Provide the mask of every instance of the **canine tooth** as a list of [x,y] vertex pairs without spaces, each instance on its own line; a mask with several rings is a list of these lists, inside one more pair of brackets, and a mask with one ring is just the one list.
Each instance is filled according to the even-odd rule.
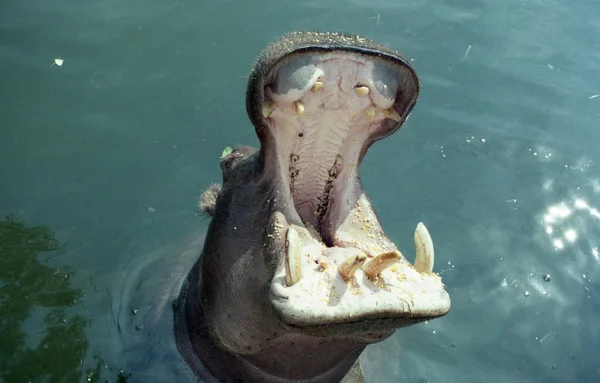
[[385,117],[399,122],[401,121],[401,117],[400,116],[393,107],[383,111],[384,118]]
[[302,115],[304,113],[305,109],[304,103],[301,101],[299,100],[294,103],[294,105],[295,111],[298,116]]
[[375,115],[375,107],[372,105],[364,109],[366,114],[370,119],[374,119]]
[[355,273],[365,262],[367,258],[365,254],[361,253],[362,254],[356,254],[351,256],[343,263],[339,266],[338,271],[339,273],[346,282],[350,280]]
[[414,239],[416,250],[416,255],[414,265],[415,270],[421,273],[431,273],[434,265],[434,249],[431,237],[427,229],[423,223],[420,221],[415,230]]
[[313,92],[317,92],[321,90],[322,89],[324,84],[323,83],[322,81],[316,81],[313,85],[311,89]]
[[277,104],[275,103],[271,100],[267,99],[263,104],[262,109],[262,113],[264,118],[268,118],[277,107]]
[[354,88],[357,95],[362,98],[362,97],[366,97],[369,93],[369,88],[365,86],[359,86]]
[[286,282],[287,286],[291,286],[298,282],[302,277],[302,261],[301,246],[299,236],[295,228],[289,227],[286,234],[285,249],[285,260]]
[[363,271],[370,279],[375,279],[383,270],[400,260],[400,255],[396,252],[392,251],[378,255],[370,261],[361,267]]

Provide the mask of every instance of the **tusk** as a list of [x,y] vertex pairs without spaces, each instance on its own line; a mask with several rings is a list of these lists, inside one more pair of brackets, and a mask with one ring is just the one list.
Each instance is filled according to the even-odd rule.
[[299,116],[303,114],[305,110],[305,106],[303,102],[299,100],[294,103],[294,105],[296,114]]
[[300,242],[298,233],[293,227],[289,227],[286,234],[285,249],[285,258],[286,280],[287,286],[291,286],[298,282],[302,277],[302,258]]
[[311,89],[313,92],[317,92],[321,90],[322,89],[324,85],[322,81],[316,81],[313,85]]
[[415,230],[414,239],[416,250],[416,255],[414,265],[415,270],[420,273],[431,273],[434,265],[434,249],[431,237],[427,229],[423,223],[420,221]]
[[267,99],[263,104],[262,109],[262,113],[264,118],[268,118],[277,107],[277,104],[272,101],[273,100]]
[[338,271],[339,273],[346,282],[350,280],[358,269],[364,264],[367,258],[364,253],[359,253],[361,254],[356,254],[351,256],[343,263],[339,266]]
[[377,256],[362,267],[363,272],[366,274],[369,279],[374,279],[385,269],[400,260],[400,256],[397,252],[394,251],[390,252],[384,253]]

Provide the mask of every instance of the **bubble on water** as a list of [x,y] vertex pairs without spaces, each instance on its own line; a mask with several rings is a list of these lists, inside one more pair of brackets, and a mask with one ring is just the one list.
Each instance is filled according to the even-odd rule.
[[550,274],[545,274],[543,278],[544,280],[544,281],[548,282],[552,279],[551,278]]

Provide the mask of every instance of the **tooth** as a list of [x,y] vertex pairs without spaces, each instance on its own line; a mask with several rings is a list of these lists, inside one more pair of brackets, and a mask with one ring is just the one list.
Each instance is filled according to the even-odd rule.
[[369,93],[369,88],[365,86],[359,86],[354,88],[357,95],[362,98],[363,97],[367,96]]
[[318,259],[318,263],[320,267],[321,271],[328,269],[329,265],[327,260],[325,257],[321,257]]
[[415,270],[421,273],[431,273],[434,265],[434,249],[431,237],[427,229],[423,223],[420,221],[415,230],[414,239],[416,250],[416,255],[414,265]]
[[387,118],[400,122],[401,121],[401,117],[400,116],[393,107],[383,111],[383,115]]
[[268,118],[277,107],[277,103],[276,105],[272,100],[267,99],[263,104],[262,109],[262,113],[264,118]]
[[391,252],[384,253],[377,256],[362,267],[363,272],[371,279],[375,279],[383,270],[400,260],[400,255],[396,252],[393,251]]
[[372,105],[364,109],[364,111],[370,119],[373,119],[375,116],[375,107]]
[[359,253],[361,254],[356,254],[351,256],[343,263],[339,266],[338,271],[339,273],[346,282],[350,280],[358,269],[364,264],[367,258],[364,253]]
[[291,286],[298,282],[302,277],[302,257],[300,240],[297,231],[291,227],[287,229],[285,245],[285,258],[286,280],[287,286]]
[[311,89],[313,92],[317,92],[321,90],[322,89],[324,84],[323,83],[322,81],[316,81],[313,85]]
[[302,115],[304,113],[305,109],[305,107],[303,102],[299,100],[294,103],[295,111],[298,116]]

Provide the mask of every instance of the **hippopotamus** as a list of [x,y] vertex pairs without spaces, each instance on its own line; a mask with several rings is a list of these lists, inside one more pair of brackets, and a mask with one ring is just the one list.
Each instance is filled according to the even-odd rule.
[[211,187],[201,198],[200,208],[211,216],[201,254],[187,275],[173,304],[175,336],[178,350],[195,374],[207,382],[324,382],[361,381],[359,357],[366,346],[386,339],[398,329],[443,316],[450,311],[450,298],[439,275],[433,273],[434,251],[431,236],[423,223],[417,223],[414,235],[416,253],[412,264],[386,234],[360,183],[359,167],[371,144],[396,132],[407,119],[419,96],[419,80],[410,63],[395,51],[366,38],[347,34],[306,32],[294,32],[277,39],[261,53],[248,79],[245,107],[260,142],[260,148],[239,147],[221,159],[222,185]]

